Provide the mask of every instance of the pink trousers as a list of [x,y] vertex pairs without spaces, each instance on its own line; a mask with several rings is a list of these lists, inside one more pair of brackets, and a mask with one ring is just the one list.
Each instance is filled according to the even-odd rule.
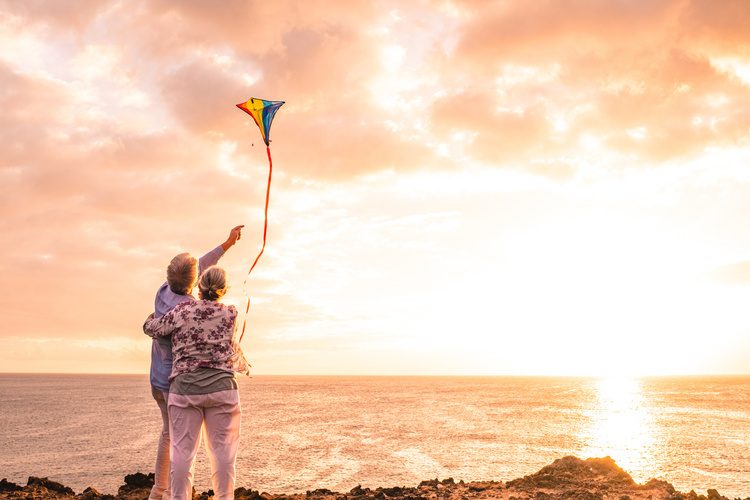
[[149,496],[149,500],[171,500],[169,472],[170,474],[170,445],[169,424],[167,403],[168,393],[160,391],[152,386],[152,395],[160,409],[163,424],[158,443],[155,471],[154,483]]
[[202,426],[211,470],[211,479],[215,500],[230,500],[234,498],[235,472],[235,461],[239,444],[241,414],[237,389],[199,395],[182,395],[170,393],[168,402],[169,428],[171,439],[171,492],[173,500],[192,500],[192,467],[200,442]]

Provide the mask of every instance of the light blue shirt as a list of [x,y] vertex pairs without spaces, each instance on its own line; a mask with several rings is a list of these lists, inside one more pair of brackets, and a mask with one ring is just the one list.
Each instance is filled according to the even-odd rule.
[[[152,387],[165,392],[169,391],[169,379],[172,369],[172,346],[171,337],[159,337],[152,340],[150,380]],[[180,303],[196,299],[191,295],[182,295],[174,293],[165,282],[157,291],[155,299],[155,318],[161,317]],[[199,275],[207,268],[217,263],[224,253],[223,247],[218,246],[199,259]]]

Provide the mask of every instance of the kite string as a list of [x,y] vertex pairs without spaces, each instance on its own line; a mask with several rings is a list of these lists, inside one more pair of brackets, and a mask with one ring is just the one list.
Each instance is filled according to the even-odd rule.
[[266,245],[266,241],[268,221],[268,212],[270,191],[272,175],[272,159],[270,150],[270,146],[267,146],[267,153],[269,164],[269,171],[265,204],[264,220],[263,239],[262,246],[247,274],[243,283],[243,287],[246,299],[246,305],[241,334],[239,340],[241,342],[244,336],[248,314],[250,306],[250,299],[247,287],[247,282],[250,274],[256,265],[264,251]]

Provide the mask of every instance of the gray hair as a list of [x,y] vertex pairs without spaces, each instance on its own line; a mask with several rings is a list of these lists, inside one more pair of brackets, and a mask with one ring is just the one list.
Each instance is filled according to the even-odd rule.
[[181,295],[185,295],[190,294],[196,282],[198,271],[198,263],[197,259],[188,253],[181,253],[174,257],[167,268],[167,281],[171,290],[175,293]]
[[201,299],[215,301],[223,297],[227,291],[226,276],[226,272],[222,268],[215,266],[211,266],[202,273],[198,285]]

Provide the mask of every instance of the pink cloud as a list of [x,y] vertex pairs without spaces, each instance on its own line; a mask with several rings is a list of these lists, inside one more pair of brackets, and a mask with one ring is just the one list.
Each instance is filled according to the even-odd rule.
[[682,34],[686,39],[685,43],[708,46],[706,47],[739,54],[746,56],[750,55],[750,4],[741,0],[729,0],[718,5],[710,0],[690,0],[681,14],[680,21],[684,27]]
[[486,5],[480,2],[468,7],[469,21],[462,26],[462,36],[456,51],[457,58],[470,60],[469,64],[483,61],[485,68],[487,63],[493,60],[497,62],[528,62],[557,61],[561,56],[592,52],[606,51],[613,46],[628,46],[634,44],[643,44],[663,32],[666,23],[668,27],[679,2],[669,1],[639,2],[617,2],[570,0],[561,2],[553,1],[533,2],[499,3],[488,9]]
[[23,17],[26,22],[34,24],[40,23],[56,29],[69,30],[81,30],[86,28],[100,12],[107,9],[108,4],[95,0],[84,0],[77,2],[74,8],[65,3],[49,2],[42,0],[31,0],[18,3],[4,0],[0,3],[4,12]]
[[[367,175],[392,170],[394,185],[404,172],[467,171],[480,162],[488,168],[515,168],[556,181],[573,179],[581,163],[599,158],[582,150],[581,137],[596,136],[606,153],[647,169],[663,162],[695,157],[708,147],[746,145],[750,131],[748,85],[715,65],[715,56],[748,58],[749,17],[747,2],[549,2],[472,3],[403,5],[362,2],[80,2],[74,7],[63,2],[5,2],[2,10],[14,19],[18,53],[0,56],[0,149],[0,226],[5,242],[0,264],[6,280],[34,291],[34,297],[3,298],[6,332],[30,336],[50,333],[82,338],[114,333],[136,336],[169,260],[180,249],[199,252],[220,241],[234,221],[248,224],[243,253],[258,249],[267,160],[255,124],[233,105],[252,96],[286,100],[271,129],[276,173],[271,207],[281,207],[271,233],[275,241],[295,240],[293,213],[311,227],[323,220],[352,217],[348,223],[321,225],[319,245],[330,244],[331,233],[350,234],[360,219],[349,213],[358,194],[346,190]],[[270,302],[258,312],[256,327],[268,331],[331,318],[293,292],[272,290],[281,280],[266,277],[254,283]],[[361,262],[371,263],[386,244],[397,254],[404,227],[392,234],[373,222]],[[283,205],[304,184],[310,197],[317,197],[316,186],[341,186],[344,201],[318,200],[310,210]],[[315,270],[324,282],[350,247],[327,254]],[[456,142],[455,133],[466,134],[458,156],[435,154],[439,147]],[[416,268],[432,242],[414,241],[409,262]],[[236,254],[226,264],[244,269],[244,257]],[[451,203],[461,208],[463,191],[457,187]],[[366,209],[379,215],[383,208],[378,199]],[[453,193],[452,182],[444,181],[437,188]],[[386,47],[399,57],[383,62]],[[491,213],[504,210],[498,197]],[[33,322],[43,309],[44,323]],[[446,200],[435,195],[439,210]],[[276,259],[272,245],[267,258]]]
[[497,100],[490,95],[473,93],[453,95],[437,101],[432,108],[432,122],[437,130],[446,133],[466,131],[475,132],[477,136],[467,150],[474,156],[484,161],[504,163],[515,159],[522,161],[539,154],[540,150],[552,144],[546,139],[549,134],[550,126],[545,117],[545,110],[537,106],[533,106],[519,110],[499,110]]

